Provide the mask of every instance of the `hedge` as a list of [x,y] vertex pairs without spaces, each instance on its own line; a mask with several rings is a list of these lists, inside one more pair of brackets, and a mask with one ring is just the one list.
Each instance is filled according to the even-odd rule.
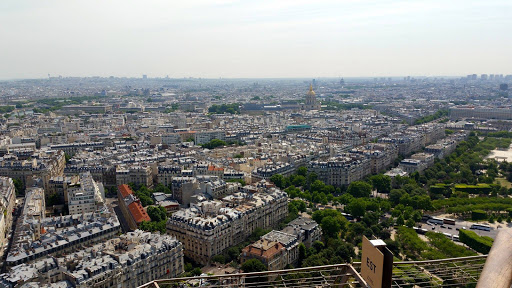
[[459,237],[460,241],[479,253],[488,254],[491,248],[493,243],[493,239],[489,237],[485,237],[478,236],[475,232],[461,229],[460,231],[459,229]]
[[452,189],[451,185],[448,185],[439,183],[439,184],[434,185],[430,186],[430,192],[433,194],[437,194],[450,195],[452,191]]
[[491,191],[492,190],[491,186],[487,184],[480,183],[476,185],[457,184],[454,186],[455,190],[455,191],[459,191],[464,192],[471,194],[483,194],[488,195]]
[[473,210],[471,213],[471,219],[474,220],[482,220],[487,219],[487,213],[485,211],[481,210]]

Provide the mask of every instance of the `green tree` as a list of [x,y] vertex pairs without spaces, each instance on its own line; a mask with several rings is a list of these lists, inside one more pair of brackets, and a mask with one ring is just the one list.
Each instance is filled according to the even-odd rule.
[[306,259],[307,254],[306,253],[306,246],[301,242],[299,245],[298,250],[299,248],[299,258],[298,260],[300,268],[302,265],[303,260]]
[[283,175],[279,174],[275,174],[271,176],[269,180],[273,183],[278,187],[282,189],[284,188],[285,184],[285,179]]
[[307,168],[303,166],[302,166],[298,168],[296,174],[301,176],[306,177],[307,175]]
[[250,259],[246,261],[241,265],[241,269],[242,269],[244,273],[257,272],[266,271],[267,269],[266,267],[260,260],[256,259]]
[[350,202],[346,207],[347,211],[353,216],[359,218],[363,216],[364,216],[367,207],[366,202],[365,200],[361,198],[357,198]]
[[404,216],[401,214],[400,214],[397,219],[396,222],[397,225],[400,226],[404,225],[405,219],[404,221]]
[[363,181],[354,181],[348,186],[347,193],[348,193],[357,198],[365,197],[369,197],[371,195],[372,187],[371,185]]
[[46,206],[60,205],[64,204],[64,199],[61,199],[61,198],[57,193],[53,193],[47,197],[46,202]]
[[306,183],[306,177],[301,175],[298,175],[294,177],[292,183],[294,186],[299,187],[304,186]]
[[325,188],[325,185],[323,181],[319,180],[315,180],[311,185],[310,190],[313,192],[323,192]]
[[225,141],[217,139],[212,139],[212,140],[206,143],[201,145],[204,148],[210,149],[214,149],[218,147],[225,146],[228,144]]
[[217,255],[216,255],[212,257],[212,261],[215,262],[222,264],[225,264],[226,262],[225,256],[221,254]]
[[167,219],[166,211],[164,207],[160,206],[151,206],[146,208],[147,212],[147,213],[151,219],[151,220],[155,222],[159,222]]
[[15,187],[15,191],[16,195],[20,195],[23,190],[24,192],[24,188],[23,183],[20,179],[16,178],[13,178],[13,183]]
[[322,218],[321,227],[323,232],[326,237],[335,238],[338,234],[341,228],[341,224],[334,218],[330,216],[329,216]]
[[379,175],[374,175],[370,177],[370,181],[372,184],[373,188],[374,188],[380,193],[389,193],[391,189],[391,179],[389,176],[381,174],[377,174]]

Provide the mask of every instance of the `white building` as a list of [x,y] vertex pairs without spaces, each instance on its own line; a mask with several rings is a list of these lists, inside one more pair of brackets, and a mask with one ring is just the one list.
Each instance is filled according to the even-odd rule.
[[91,172],[88,172],[80,174],[80,180],[79,185],[77,185],[68,189],[68,201],[69,213],[70,215],[87,213],[96,211],[97,205],[101,205],[104,201],[104,191],[101,183],[98,185],[94,180],[90,173]]

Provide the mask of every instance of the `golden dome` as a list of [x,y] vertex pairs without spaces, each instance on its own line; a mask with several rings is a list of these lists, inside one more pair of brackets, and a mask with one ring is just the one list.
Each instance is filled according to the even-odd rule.
[[308,95],[312,95],[313,96],[317,94],[313,91],[313,87],[311,83],[308,93],[306,94]]

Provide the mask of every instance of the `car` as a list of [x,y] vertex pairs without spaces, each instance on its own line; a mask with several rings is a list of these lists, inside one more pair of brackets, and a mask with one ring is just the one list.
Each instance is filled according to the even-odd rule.
[[459,229],[461,228],[456,228],[457,231],[461,230]]
[[433,229],[431,230],[435,230],[435,226],[431,228]]
[[449,226],[446,228],[451,230],[453,228]]
[[446,226],[444,225],[439,226],[442,228],[446,228]]

